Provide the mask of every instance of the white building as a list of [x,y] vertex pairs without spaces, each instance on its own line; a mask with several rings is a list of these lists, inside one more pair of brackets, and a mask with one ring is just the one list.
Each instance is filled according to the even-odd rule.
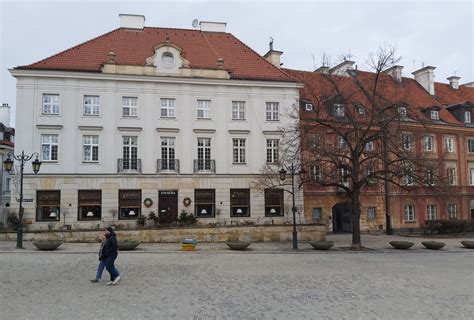
[[[25,203],[25,218],[31,230],[71,224],[72,228],[95,227],[113,223],[134,226],[137,216],[159,212],[163,223],[173,222],[182,210],[198,215],[200,223],[247,220],[257,223],[283,222],[291,211],[291,202],[288,194],[279,191],[251,189],[255,177],[267,162],[278,163],[279,157],[278,148],[289,110],[298,101],[301,84],[266,60],[225,30],[225,23],[201,22],[199,30],[144,27],[144,16],[120,15],[122,27],[33,64],[9,70],[17,80],[17,110],[16,121],[18,150],[41,153],[42,167],[36,176],[27,165],[25,180],[25,198],[33,201]],[[265,57],[278,65],[281,52],[271,50]],[[302,194],[297,194],[298,207],[302,208]]]

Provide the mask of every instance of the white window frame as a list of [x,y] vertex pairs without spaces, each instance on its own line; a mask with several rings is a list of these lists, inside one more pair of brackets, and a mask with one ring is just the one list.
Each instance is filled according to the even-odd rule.
[[449,203],[447,204],[448,218],[451,219],[457,219],[457,204]]
[[[43,94],[42,97],[42,114],[45,115],[59,115],[60,113],[60,95],[58,94]],[[46,101],[47,98],[50,101]]]
[[200,119],[211,119],[211,100],[199,99],[197,101],[197,118]]
[[279,113],[279,103],[277,102],[266,102],[266,121],[278,121],[280,120]]
[[269,164],[277,164],[279,161],[279,139],[266,139],[266,163]]
[[468,172],[469,176],[469,184],[470,186],[474,186],[474,167],[470,167],[468,168],[469,170]]
[[333,116],[338,117],[345,117],[345,106],[342,104],[334,104],[333,107]]
[[431,135],[425,135],[424,138],[424,151],[426,152],[430,152],[434,151],[434,137]]
[[449,153],[455,153],[454,138],[452,137],[445,137],[444,139],[444,143],[445,151]]
[[407,117],[407,108],[405,107],[398,107],[398,113],[400,117]]
[[413,135],[408,133],[403,133],[402,136],[402,143],[403,149],[408,151],[413,149]]
[[439,111],[437,110],[432,110],[431,109],[430,114],[431,119],[435,120],[439,120]]
[[359,106],[361,105],[357,106],[357,113],[360,115],[365,115],[366,111],[365,113],[365,107],[363,106]]
[[437,215],[437,205],[435,204],[429,204],[426,206],[427,210],[427,220],[435,220]]
[[312,103],[305,103],[305,110],[308,111],[312,111],[313,109],[313,107]]
[[340,179],[340,183],[345,186],[348,187],[349,185],[349,176],[348,178],[349,170],[347,168],[343,167],[339,168]]
[[315,181],[321,181],[322,177],[321,171],[321,167],[319,163],[316,163],[311,166],[311,178]]
[[100,114],[100,96],[98,95],[84,95],[83,98],[83,115],[86,116],[99,116]]
[[415,220],[415,206],[411,204],[406,204],[404,207],[404,221],[407,222],[414,222]]
[[244,138],[233,138],[232,141],[232,149],[233,151],[232,156],[233,160],[233,164],[246,164],[246,139]]
[[453,186],[457,185],[457,173],[456,166],[451,165],[446,167],[446,171],[447,183],[448,185]]
[[246,118],[246,105],[245,101],[232,101],[232,120],[245,120]]
[[344,137],[340,135],[338,135],[337,138],[337,148],[340,149],[346,149],[348,148],[348,144]]
[[[474,138],[468,138],[467,141],[467,150],[469,154],[474,154]],[[472,145],[472,149],[471,147]]]
[[465,112],[464,110],[464,123],[471,123],[471,112],[466,110]]
[[[41,157],[42,161],[47,162],[58,162],[59,156],[59,135],[57,134],[42,134],[41,137]],[[45,148],[46,146],[48,150],[46,154],[47,155],[45,158]],[[54,160],[53,157],[55,153],[56,158]],[[56,148],[55,152],[52,151]]]
[[374,141],[370,141],[366,143],[365,146],[365,151],[370,152],[374,151]]
[[175,99],[173,98],[161,98],[160,101],[160,118],[175,118],[176,116],[176,108]]
[[[83,154],[82,161],[88,163],[95,163],[99,162],[99,136],[97,135],[83,135]],[[89,157],[86,156],[86,151],[87,149],[89,153]],[[95,151],[96,157],[95,159],[94,155],[94,151]]]
[[122,99],[122,116],[125,117],[137,117],[138,115],[138,97],[128,96],[123,96]]

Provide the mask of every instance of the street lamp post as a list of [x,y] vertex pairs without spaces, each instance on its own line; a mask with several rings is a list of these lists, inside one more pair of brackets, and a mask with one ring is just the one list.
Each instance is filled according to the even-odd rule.
[[[296,250],[298,249],[297,237],[296,222],[296,214],[297,210],[295,202],[295,188],[294,179],[296,172],[296,166],[292,163],[288,168],[290,172],[291,176],[291,182],[292,192],[291,190],[292,198],[292,204],[293,224],[292,239],[293,245],[293,249]],[[280,179],[283,181],[286,179],[287,169],[286,171],[283,167],[279,172]],[[305,173],[302,169],[299,174],[303,174]]]
[[[20,161],[20,188],[19,211],[19,222],[17,232],[17,243],[16,248],[21,249],[23,248],[22,244],[23,240],[23,204],[22,206],[23,198],[23,177],[24,167],[25,163],[31,160],[36,155],[36,159],[32,163],[32,167],[35,174],[39,171],[41,164],[38,158],[40,154],[36,153],[36,152],[30,155],[26,155],[24,151],[22,151],[21,155],[15,155],[11,153],[8,154],[8,158],[4,162],[4,167],[6,171],[10,172],[13,168],[14,160]],[[13,159],[12,161],[11,156]]]

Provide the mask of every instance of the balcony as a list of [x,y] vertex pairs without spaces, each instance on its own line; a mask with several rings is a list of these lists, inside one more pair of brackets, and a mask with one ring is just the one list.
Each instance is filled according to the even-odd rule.
[[117,172],[120,173],[137,174],[141,173],[141,159],[130,159],[126,158],[128,159],[118,159]]
[[195,159],[194,162],[194,173],[199,173],[206,174],[215,173],[215,160],[205,159]]
[[171,174],[180,172],[179,161],[180,160],[174,159],[157,159],[157,173],[164,174],[170,173]]

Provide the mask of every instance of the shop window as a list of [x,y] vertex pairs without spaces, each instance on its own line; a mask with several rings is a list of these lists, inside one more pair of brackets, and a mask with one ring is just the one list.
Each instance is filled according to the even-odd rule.
[[43,191],[37,190],[37,221],[60,221],[60,190],[48,190]]
[[119,190],[119,219],[134,219],[138,218],[141,214],[141,190]]
[[78,220],[101,220],[101,190],[78,190]]

